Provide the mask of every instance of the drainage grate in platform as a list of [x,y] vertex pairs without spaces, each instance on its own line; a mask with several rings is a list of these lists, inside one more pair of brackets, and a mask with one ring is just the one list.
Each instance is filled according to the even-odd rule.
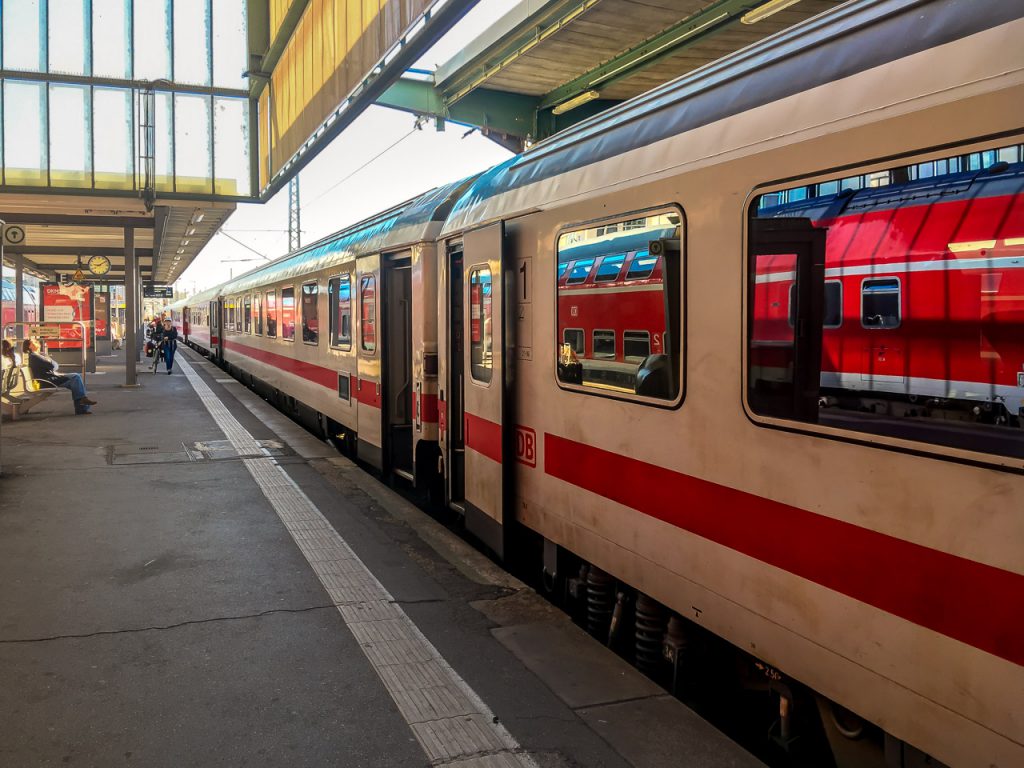
[[190,462],[192,459],[181,443],[160,445],[139,445],[125,444],[109,446],[107,454],[108,463],[115,465],[172,463]]

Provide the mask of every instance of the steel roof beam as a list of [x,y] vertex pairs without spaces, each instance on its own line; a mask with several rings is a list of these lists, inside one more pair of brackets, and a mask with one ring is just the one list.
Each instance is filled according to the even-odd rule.
[[540,100],[540,109],[552,108],[588,91],[598,91],[635,74],[659,62],[739,21],[744,12],[764,3],[757,0],[720,0],[701,11],[688,17],[575,79],[551,91]]
[[[5,246],[5,252],[27,255],[74,256],[90,256],[99,255],[109,257],[121,257],[124,253],[123,247],[79,246],[18,245],[20,246]],[[147,257],[153,257],[153,248],[136,248],[136,255]]]
[[535,134],[535,118],[538,100],[534,97],[482,88],[476,89],[456,103],[447,105],[439,91],[428,81],[404,78],[394,83],[376,100],[379,105],[416,114],[440,118],[464,125],[478,127],[484,135],[515,151],[521,151],[523,143],[527,137]]
[[90,227],[119,228],[130,227],[138,229],[153,229],[155,220],[151,217],[134,217],[52,214],[10,213],[0,212],[0,219],[9,224],[38,225],[60,225]]

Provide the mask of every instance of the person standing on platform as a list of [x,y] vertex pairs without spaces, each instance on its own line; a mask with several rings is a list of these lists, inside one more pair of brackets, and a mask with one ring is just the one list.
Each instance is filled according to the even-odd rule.
[[81,375],[76,373],[64,374],[58,374],[58,364],[51,358],[43,354],[37,340],[29,338],[23,342],[23,351],[27,359],[27,363],[33,378],[49,382],[55,385],[69,389],[72,394],[76,415],[82,415],[91,413],[91,406],[97,403],[88,397],[86,388]]
[[157,338],[160,345],[159,351],[162,355],[166,365],[167,373],[171,375],[173,366],[174,356],[177,346],[178,332],[170,318],[165,318],[163,321],[162,329],[159,329]]

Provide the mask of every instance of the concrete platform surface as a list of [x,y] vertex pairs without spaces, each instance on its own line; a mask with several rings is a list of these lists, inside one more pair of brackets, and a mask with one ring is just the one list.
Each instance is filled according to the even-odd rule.
[[0,766],[459,766],[463,768],[747,766],[757,762],[617,657],[600,647],[542,599],[449,531],[195,354],[183,351],[186,361],[174,375],[141,373],[142,387],[125,390],[120,358],[100,358],[100,372],[87,378],[95,414],[76,417],[67,398],[54,397],[0,431]]

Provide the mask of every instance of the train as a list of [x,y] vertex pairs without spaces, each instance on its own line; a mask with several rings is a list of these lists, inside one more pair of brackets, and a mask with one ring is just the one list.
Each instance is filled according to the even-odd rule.
[[[2,283],[2,315],[0,317],[0,326],[15,322],[15,315],[17,291],[14,281],[3,278]],[[36,292],[26,285],[23,289],[23,309],[25,322],[35,322],[37,318],[37,309]]]
[[577,604],[592,632],[611,643],[634,631],[636,663],[692,671],[726,648],[744,690],[760,690],[771,709],[764,731],[782,752],[817,738],[836,765],[1024,766],[1024,129],[1024,4],[978,0],[966,14],[954,0],[869,0],[845,4],[578,124],[477,176],[447,184],[170,308],[190,345],[366,465],[438,498],[497,558],[526,564],[554,594]]

